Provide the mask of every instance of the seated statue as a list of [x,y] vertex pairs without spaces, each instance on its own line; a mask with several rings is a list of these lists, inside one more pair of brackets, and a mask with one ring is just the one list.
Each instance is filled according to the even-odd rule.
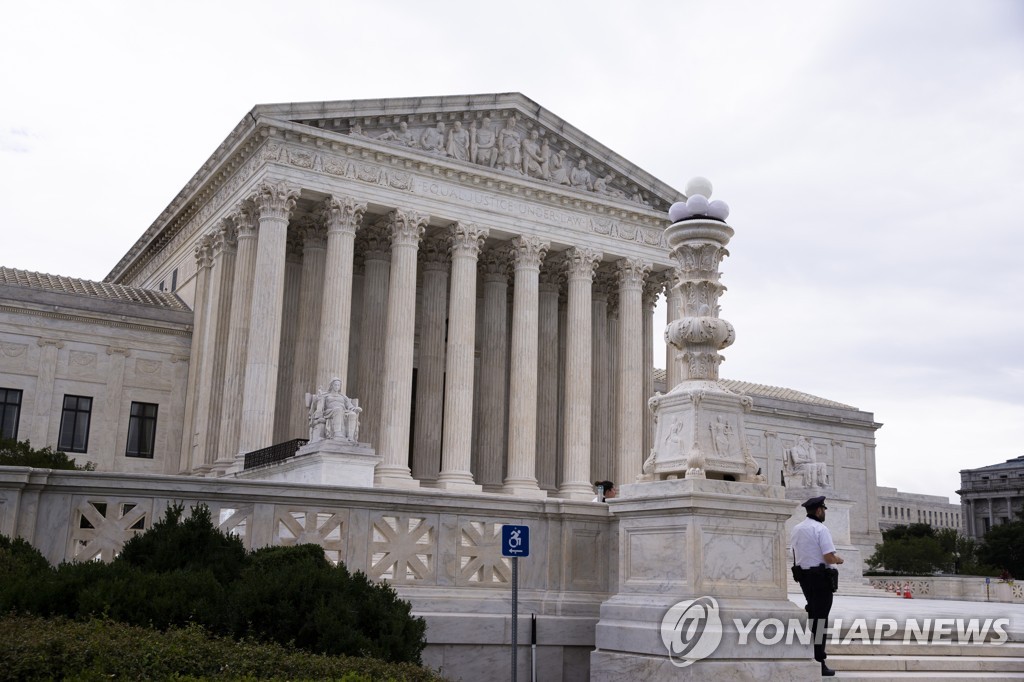
[[806,437],[800,436],[796,444],[792,448],[784,449],[784,472],[788,480],[799,480],[802,487],[824,487],[829,485],[826,464],[817,462],[816,450]]
[[358,443],[359,415],[362,411],[357,402],[341,393],[341,380],[335,377],[330,383],[327,392],[320,387],[316,394],[306,394],[306,401],[309,411],[310,443],[322,440],[338,440]]

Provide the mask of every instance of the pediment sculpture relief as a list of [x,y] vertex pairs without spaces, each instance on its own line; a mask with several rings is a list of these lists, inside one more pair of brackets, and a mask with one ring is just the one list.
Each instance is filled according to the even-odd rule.
[[347,135],[371,139],[400,147],[416,149],[436,156],[453,159],[524,177],[532,178],[614,199],[632,202],[645,207],[655,206],[660,202],[635,184],[618,176],[570,144],[531,122],[522,122],[514,112],[497,125],[488,115],[477,119],[466,113],[463,120],[416,123],[415,119],[398,121],[396,125],[368,129],[370,117],[349,120]]

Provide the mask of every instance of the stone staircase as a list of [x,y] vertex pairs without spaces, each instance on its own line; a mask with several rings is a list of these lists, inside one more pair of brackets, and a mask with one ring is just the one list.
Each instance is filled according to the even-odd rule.
[[982,643],[961,645],[953,644],[908,644],[896,643],[874,644],[851,643],[844,645],[830,643],[828,665],[837,671],[836,679],[851,681],[908,680],[976,681],[981,679],[1000,680],[1024,680],[1024,642],[1009,641],[1001,644]]

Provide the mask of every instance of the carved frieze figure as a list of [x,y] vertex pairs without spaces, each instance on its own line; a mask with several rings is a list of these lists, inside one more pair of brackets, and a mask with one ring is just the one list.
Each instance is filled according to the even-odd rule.
[[366,137],[365,133],[364,133],[360,124],[356,122],[351,124],[349,134],[351,136],[362,137]]
[[379,141],[392,142],[403,146],[412,147],[418,146],[413,132],[408,129],[408,123],[402,120],[399,124],[399,131],[396,132],[389,128],[377,138]]
[[580,159],[577,164],[577,167],[573,169],[570,174],[570,183],[573,188],[585,190],[593,190],[593,179],[591,174],[586,168],[586,159]]
[[445,144],[445,128],[444,123],[439,121],[434,128],[428,128],[423,131],[420,140],[420,145],[425,151],[441,155],[446,155]]
[[713,441],[716,452],[719,457],[728,457],[730,449],[729,444],[730,444],[731,426],[720,414],[715,420],[709,424],[712,434]]
[[496,135],[491,127],[489,117],[483,117],[479,129],[476,125],[476,121],[472,122],[470,128],[471,150],[472,157],[475,162],[493,168],[498,158]]
[[531,130],[527,137],[522,140],[521,147],[522,174],[531,177],[545,178],[546,159],[542,157],[540,151],[539,134],[537,130]]
[[596,193],[618,198],[624,197],[624,193],[610,186],[614,180],[614,176],[610,173],[605,176],[594,181],[593,189]]
[[793,447],[784,450],[784,470],[787,478],[798,479],[804,487],[824,487],[828,485],[827,466],[824,462],[817,462],[817,453],[812,443],[805,436],[800,436]]
[[322,440],[337,440],[351,442],[358,442],[359,416],[362,410],[355,401],[341,393],[341,379],[333,378],[326,392],[320,387],[316,394],[306,394],[306,401],[309,411],[310,443]]
[[463,128],[461,121],[454,121],[452,130],[448,133],[448,140],[446,150],[448,155],[459,160],[466,161],[470,160],[470,133]]
[[521,139],[519,134],[515,129],[517,118],[513,115],[508,118],[505,126],[498,132],[498,145],[500,157],[501,169],[510,171],[520,172],[521,168]]
[[549,157],[549,179],[556,184],[560,184],[569,185],[569,169],[566,163],[566,155],[564,150],[560,150]]

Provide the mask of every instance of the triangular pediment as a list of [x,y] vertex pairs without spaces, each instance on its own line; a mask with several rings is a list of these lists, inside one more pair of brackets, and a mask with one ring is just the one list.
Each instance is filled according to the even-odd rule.
[[682,198],[681,194],[520,93],[442,97],[401,98],[261,105],[254,108],[253,117],[296,123],[407,152],[527,179],[660,211]]

